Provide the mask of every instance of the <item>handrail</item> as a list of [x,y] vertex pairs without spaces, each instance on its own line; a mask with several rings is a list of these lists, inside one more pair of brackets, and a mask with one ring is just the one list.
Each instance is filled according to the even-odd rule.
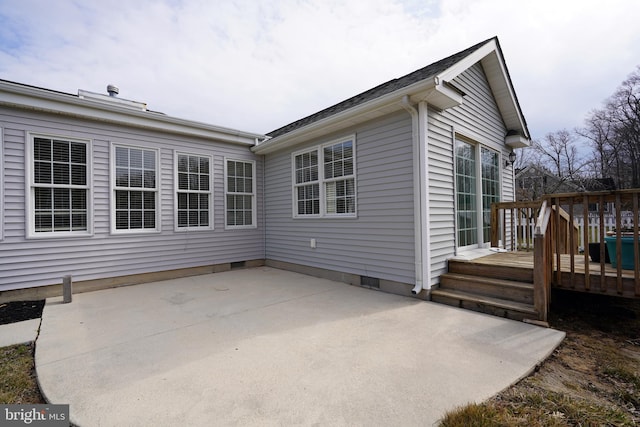
[[640,188],[623,190],[554,194],[546,195],[538,201],[504,202],[492,204],[491,215],[491,245],[511,251],[534,251],[536,281],[537,293],[534,301],[542,319],[548,311],[548,300],[551,286],[585,292],[590,292],[634,298],[640,298]]
[[536,235],[545,234],[551,215],[551,210],[547,208],[547,200],[545,199],[542,203],[538,217],[536,221]]

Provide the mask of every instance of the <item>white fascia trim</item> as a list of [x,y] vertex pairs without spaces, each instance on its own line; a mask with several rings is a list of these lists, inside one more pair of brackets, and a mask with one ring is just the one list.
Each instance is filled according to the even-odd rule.
[[51,92],[44,89],[26,87],[5,82],[0,82],[0,92],[2,100],[0,104],[22,108],[121,124],[137,127],[153,129],[177,134],[193,136],[250,146],[256,145],[257,141],[265,138],[264,135],[251,133],[168,116],[161,113],[146,111],[138,111],[115,104],[109,105],[103,102],[95,102],[90,99],[83,99],[70,94]]
[[[452,80],[476,63],[483,60],[496,61],[500,69],[501,73],[498,84],[509,93],[509,107],[515,111],[520,129],[526,134],[527,130],[522,113],[517,103],[514,89],[509,81],[505,61],[499,50],[495,39],[492,39],[482,46],[446,70],[440,73],[436,78],[439,84]],[[487,75],[487,79],[491,82],[495,82],[495,78]],[[524,135],[526,141],[528,141],[530,135]],[[493,54],[493,58],[489,56]]]
[[497,52],[497,45],[494,39],[487,42],[487,43],[476,50],[447,69],[437,75],[437,79],[440,84],[452,80],[469,68],[493,52]]
[[401,99],[405,96],[410,96],[413,94],[432,89],[436,86],[433,79],[426,79],[390,93],[358,105],[320,120],[264,142],[252,148],[253,152],[260,155],[268,154],[297,143],[309,133],[316,130],[348,120],[352,121],[359,116],[393,104],[398,105]]

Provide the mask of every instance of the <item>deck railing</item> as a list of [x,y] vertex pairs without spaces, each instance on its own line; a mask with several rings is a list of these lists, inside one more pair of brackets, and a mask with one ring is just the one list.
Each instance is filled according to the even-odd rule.
[[[534,251],[534,304],[542,321],[547,319],[551,285],[586,292],[596,292],[629,297],[640,297],[640,220],[639,215],[640,189],[601,192],[556,194],[545,196],[537,202],[503,202],[492,205],[491,245],[511,251]],[[590,218],[591,227],[579,227],[578,218]],[[616,217],[612,228],[610,217],[612,213]],[[607,254],[612,262],[607,264]]]
[[[491,246],[510,251],[534,251],[534,237],[542,201],[522,201],[520,202],[502,202],[492,204],[491,215]],[[575,221],[570,220],[568,213],[561,208],[558,209],[555,205],[549,205],[549,208],[557,212],[559,216],[557,220],[558,242],[558,248],[562,254],[570,253],[572,248],[577,249],[579,228]]]

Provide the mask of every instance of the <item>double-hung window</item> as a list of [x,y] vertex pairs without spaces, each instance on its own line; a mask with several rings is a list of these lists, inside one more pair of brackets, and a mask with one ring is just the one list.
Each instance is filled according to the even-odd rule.
[[256,197],[255,162],[225,159],[225,196],[226,200],[225,217],[225,223],[227,228],[251,228],[256,227]]
[[294,217],[356,217],[355,153],[355,138],[351,137],[293,154],[293,177]]
[[211,183],[212,175],[211,171],[212,161],[210,156],[182,153],[175,153],[177,180],[176,198],[177,202],[176,230],[203,229],[213,229],[211,202],[212,204]]
[[29,237],[53,236],[90,235],[90,209],[90,145],[88,141],[35,135],[29,137],[29,146],[27,159],[30,183],[29,187],[28,204],[29,226],[28,233]]
[[158,194],[158,170],[157,151],[153,149],[117,145],[113,144],[114,171],[112,182],[114,204],[112,226],[112,231],[117,232],[131,231],[142,232],[159,231]]

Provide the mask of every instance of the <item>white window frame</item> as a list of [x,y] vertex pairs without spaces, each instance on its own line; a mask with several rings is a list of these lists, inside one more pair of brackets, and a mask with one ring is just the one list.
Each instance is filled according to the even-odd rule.
[[[326,218],[340,218],[345,219],[358,217],[357,171],[356,144],[356,136],[354,134],[341,138],[335,139],[331,141],[293,152],[291,156],[292,214],[293,218],[299,219]],[[349,175],[345,175],[335,178],[326,178],[325,173],[324,148],[347,142],[352,141],[353,161],[353,172]],[[328,183],[345,180],[353,178],[354,186],[354,212],[344,213],[327,213],[326,187]],[[296,184],[296,157],[302,154],[311,152],[316,151],[318,160],[318,180]],[[298,214],[298,208],[297,187],[308,185],[318,183],[320,200],[318,214]]]
[[[31,239],[51,239],[77,237],[89,237],[93,235],[93,166],[92,143],[90,139],[79,138],[53,134],[31,132],[27,132],[27,137],[25,153],[25,175],[26,180],[25,193],[26,238]],[[83,144],[86,146],[86,185],[60,184],[35,184],[34,150],[35,138],[54,139]],[[87,225],[86,230],[76,231],[62,231],[40,232],[35,230],[35,187],[63,188],[72,189],[81,189],[86,191],[86,221]]]
[[[174,229],[176,232],[199,231],[214,230],[213,199],[214,172],[213,155],[207,154],[174,150]],[[207,158],[209,161],[209,190],[181,190],[179,187],[179,182],[178,159],[180,155],[187,156],[195,156],[199,158]],[[179,193],[185,193],[189,194],[193,193],[198,194],[209,194],[208,213],[208,226],[192,226],[180,227],[178,221],[178,205]]]
[[[455,221],[455,240],[457,250],[462,252],[479,248],[489,247],[491,242],[484,242],[483,223],[483,213],[482,168],[482,158],[481,154],[483,148],[492,152],[498,155],[499,187],[499,194],[500,200],[503,200],[503,186],[504,172],[501,163],[502,156],[500,150],[496,149],[489,145],[482,143],[458,133],[455,133],[453,149],[454,161],[454,189],[455,197],[454,201]],[[457,184],[457,159],[456,146],[458,140],[472,146],[474,151],[476,166],[475,176],[476,219],[476,243],[464,246],[460,246],[459,235],[458,212],[457,198],[459,190]]]
[[[142,145],[136,145],[112,142],[110,149],[110,217],[110,230],[111,234],[146,234],[159,233],[161,229],[160,200],[160,182],[161,176],[160,153],[158,148]],[[116,187],[116,150],[118,147],[130,149],[135,149],[154,152],[155,158],[156,174],[155,179],[155,188],[151,189],[150,188],[126,187]],[[116,229],[116,197],[115,195],[117,190],[132,191],[151,191],[155,193],[155,228],[125,229]]]
[[[225,229],[233,230],[234,229],[250,229],[257,228],[257,200],[256,195],[257,191],[256,184],[257,183],[256,176],[257,172],[256,167],[256,162],[252,160],[224,157],[224,219]],[[228,161],[237,162],[248,163],[252,165],[252,193],[234,192],[228,192]],[[228,195],[232,195],[251,196],[252,210],[252,225],[228,225],[228,217],[227,219],[228,208],[227,203]]]

